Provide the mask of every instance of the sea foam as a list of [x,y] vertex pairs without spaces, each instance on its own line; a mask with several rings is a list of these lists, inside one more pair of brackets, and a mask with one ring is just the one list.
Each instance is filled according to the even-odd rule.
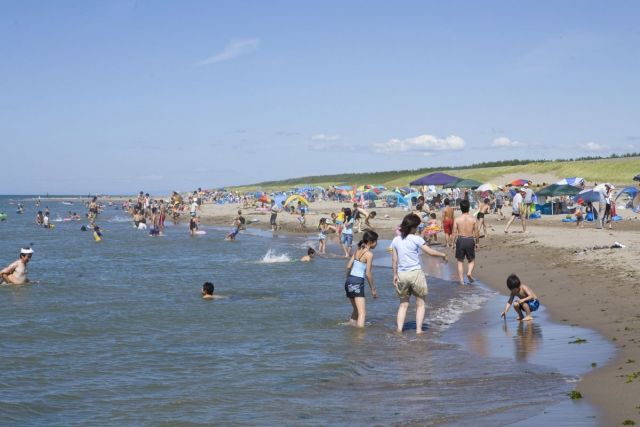
[[291,259],[288,254],[277,254],[274,250],[270,249],[267,252],[260,262],[261,263],[282,263],[289,262],[292,260]]

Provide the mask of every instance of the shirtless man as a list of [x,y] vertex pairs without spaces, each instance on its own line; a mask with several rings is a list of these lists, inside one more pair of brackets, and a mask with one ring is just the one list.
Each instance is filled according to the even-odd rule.
[[486,237],[487,235],[487,228],[485,220],[485,215],[489,214],[491,206],[489,198],[485,198],[481,204],[477,215],[478,223],[478,233],[482,227],[483,231],[483,236]]
[[463,272],[464,274],[464,259],[468,259],[468,267],[467,276],[469,283],[473,283],[474,279],[472,275],[475,264],[475,251],[478,245],[479,235],[476,219],[469,214],[470,202],[464,198],[460,203],[460,208],[462,212],[461,216],[454,220],[453,235],[455,254],[457,261],[458,276],[460,284],[464,286]]
[[30,248],[21,248],[19,259],[0,271],[0,283],[21,285],[29,282],[27,275],[27,265],[31,258],[34,251]]
[[445,198],[444,203],[445,207],[443,211],[442,222],[442,228],[445,234],[445,241],[446,247],[453,246],[453,236],[452,236],[454,221],[454,211],[450,204],[449,198]]

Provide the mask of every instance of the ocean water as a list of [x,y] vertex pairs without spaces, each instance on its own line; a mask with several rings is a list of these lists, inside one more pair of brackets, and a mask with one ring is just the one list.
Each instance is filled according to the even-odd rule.
[[[374,274],[380,298],[373,300],[367,287],[367,329],[359,330],[345,325],[352,309],[344,294],[345,260],[336,258],[319,258],[308,264],[297,262],[313,239],[281,236],[252,230],[240,234],[235,242],[224,242],[225,229],[205,228],[208,234],[191,238],[185,225],[167,225],[166,236],[155,238],[133,228],[131,221],[121,211],[108,207],[98,220],[105,238],[97,244],[89,232],[80,231],[81,222],[57,222],[54,230],[36,227],[34,202],[27,200],[25,215],[15,215],[15,200],[0,196],[0,211],[8,212],[10,218],[0,224],[0,263],[3,267],[16,259],[20,247],[31,243],[36,252],[29,266],[29,278],[40,283],[23,286],[0,286],[0,418],[2,425],[381,425],[508,425],[543,413],[565,397],[587,365],[587,358],[575,346],[551,345],[577,333],[602,351],[589,354],[588,360],[602,364],[610,353],[592,332],[550,323],[543,314],[530,331],[520,333],[513,321],[506,332],[487,310],[505,301],[481,285],[459,287],[452,282],[449,267],[434,259],[424,259],[430,274],[425,336],[416,337],[413,310],[408,315],[407,331],[400,336],[394,332],[397,301],[393,293],[389,258],[383,241],[376,250]],[[583,405],[558,410],[580,414],[562,425],[595,424],[593,408]],[[85,213],[78,203],[71,206],[43,199],[54,219],[70,210]],[[199,298],[203,281],[213,281],[222,300],[210,301]],[[329,241],[328,250],[338,255],[337,242]],[[526,347],[532,335],[539,344]]]

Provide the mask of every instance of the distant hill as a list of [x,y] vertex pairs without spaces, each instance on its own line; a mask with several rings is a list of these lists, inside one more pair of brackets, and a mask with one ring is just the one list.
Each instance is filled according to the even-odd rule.
[[631,183],[634,176],[640,173],[640,152],[632,155],[616,156],[605,158],[589,158],[574,160],[556,160],[552,161],[540,160],[517,160],[493,162],[488,162],[460,167],[439,167],[408,170],[362,173],[351,173],[302,177],[283,180],[262,182],[255,184],[233,187],[237,191],[249,191],[254,189],[275,190],[287,189],[307,184],[323,186],[346,184],[368,184],[383,185],[390,187],[407,185],[412,180],[433,172],[443,172],[464,178],[469,178],[484,182],[493,182],[497,184],[505,184],[500,180],[511,176],[526,178],[533,176],[539,176],[544,179],[571,177],[583,177],[589,182],[609,182],[621,185]]

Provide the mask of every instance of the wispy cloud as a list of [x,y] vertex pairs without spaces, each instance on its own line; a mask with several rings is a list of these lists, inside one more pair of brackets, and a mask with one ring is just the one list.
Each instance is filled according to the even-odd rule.
[[610,147],[593,142],[588,142],[580,145],[580,148],[586,151],[596,152],[608,150],[609,148]]
[[342,138],[341,137],[340,135],[330,135],[322,133],[312,135],[311,139],[314,141],[327,142],[331,142],[338,141]]
[[261,43],[260,39],[255,38],[251,39],[245,39],[232,41],[220,52],[199,62],[198,65],[208,65],[227,61],[252,52],[258,49]]
[[515,141],[503,136],[495,139],[492,141],[491,146],[497,148],[516,148],[523,147],[527,144],[522,143],[518,141]]
[[317,142],[319,143],[310,144],[308,148],[312,151],[323,152],[341,152],[350,151],[348,152],[356,151],[359,147],[350,144],[335,142]]
[[384,143],[380,143],[374,144],[374,151],[377,153],[421,153],[425,155],[429,155],[436,151],[462,150],[466,144],[464,140],[460,137],[455,135],[450,135],[444,138],[439,138],[433,135],[427,134],[405,139],[392,139]]

